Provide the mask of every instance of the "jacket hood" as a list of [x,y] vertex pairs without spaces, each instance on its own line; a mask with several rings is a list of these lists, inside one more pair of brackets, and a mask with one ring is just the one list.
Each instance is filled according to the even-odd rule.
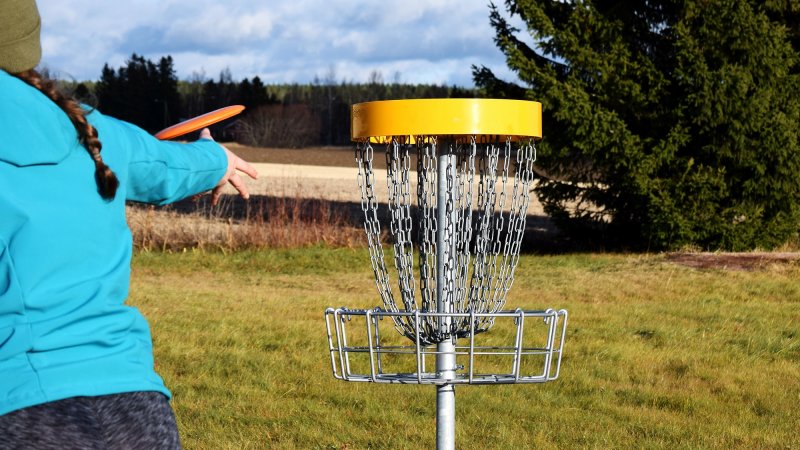
[[64,160],[77,143],[77,134],[67,115],[53,102],[43,94],[23,81],[0,70],[0,137],[0,161],[19,166],[25,166],[47,164],[56,164]]

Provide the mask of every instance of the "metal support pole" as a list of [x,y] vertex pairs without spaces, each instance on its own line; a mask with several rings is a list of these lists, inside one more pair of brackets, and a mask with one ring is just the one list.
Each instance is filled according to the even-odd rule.
[[[455,208],[455,190],[457,159],[453,149],[454,143],[443,140],[437,143],[438,159],[437,214],[436,244],[437,260],[436,270],[437,308],[437,313],[452,313],[453,306],[452,301],[448,301],[448,290],[454,289],[456,272],[455,267],[457,245],[456,240],[455,225],[458,218]],[[455,450],[455,392],[453,384],[437,385],[437,450]],[[448,380],[455,379],[456,362],[455,351],[455,336],[437,344],[436,369],[439,377]],[[438,325],[440,334],[445,335],[450,333],[452,317],[440,317]],[[451,300],[454,292],[449,292]]]

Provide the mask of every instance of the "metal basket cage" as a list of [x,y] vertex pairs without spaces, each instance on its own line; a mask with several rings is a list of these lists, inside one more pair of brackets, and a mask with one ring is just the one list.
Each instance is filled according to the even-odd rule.
[[[411,384],[496,384],[539,383],[554,380],[559,376],[567,319],[566,310],[526,311],[521,309],[491,313],[473,313],[393,312],[380,309],[364,310],[336,309],[330,308],[325,311],[328,344],[334,378],[348,381]],[[427,321],[469,321],[473,329],[466,345],[455,345],[447,352],[464,364],[457,366],[457,371],[446,378],[433,367],[432,360],[444,353],[434,345],[426,345],[421,342],[419,326]],[[412,345],[404,345],[393,331],[385,333],[385,328],[393,328],[391,320],[384,326],[384,318],[395,319],[404,318],[417,325],[416,342]],[[492,334],[480,334],[473,332],[483,319],[490,319],[497,324]]]

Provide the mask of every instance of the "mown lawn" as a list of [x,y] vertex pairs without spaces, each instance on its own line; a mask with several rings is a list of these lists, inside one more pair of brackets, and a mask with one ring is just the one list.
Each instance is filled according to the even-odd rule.
[[[561,256],[522,256],[506,309],[567,308],[570,316],[561,377],[555,382],[537,385],[457,386],[457,447],[465,449],[558,448],[800,448],[800,266],[775,265],[749,272],[686,268],[667,261],[662,255],[581,254]],[[188,449],[288,448],[309,449],[414,449],[435,447],[435,387],[348,383],[332,378],[323,315],[327,306],[374,307],[379,301],[366,250],[312,248],[228,253],[138,253],[134,258],[130,303],[142,309],[153,329],[157,368],[170,387],[184,445]]]

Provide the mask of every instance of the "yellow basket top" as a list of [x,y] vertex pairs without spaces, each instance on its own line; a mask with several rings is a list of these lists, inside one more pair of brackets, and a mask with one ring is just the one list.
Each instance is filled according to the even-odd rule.
[[359,103],[352,106],[351,139],[355,141],[366,139],[382,141],[395,136],[409,137],[422,136],[494,136],[509,137],[513,139],[542,137],[541,103],[530,101],[494,99],[415,99],[411,100],[394,100]]

